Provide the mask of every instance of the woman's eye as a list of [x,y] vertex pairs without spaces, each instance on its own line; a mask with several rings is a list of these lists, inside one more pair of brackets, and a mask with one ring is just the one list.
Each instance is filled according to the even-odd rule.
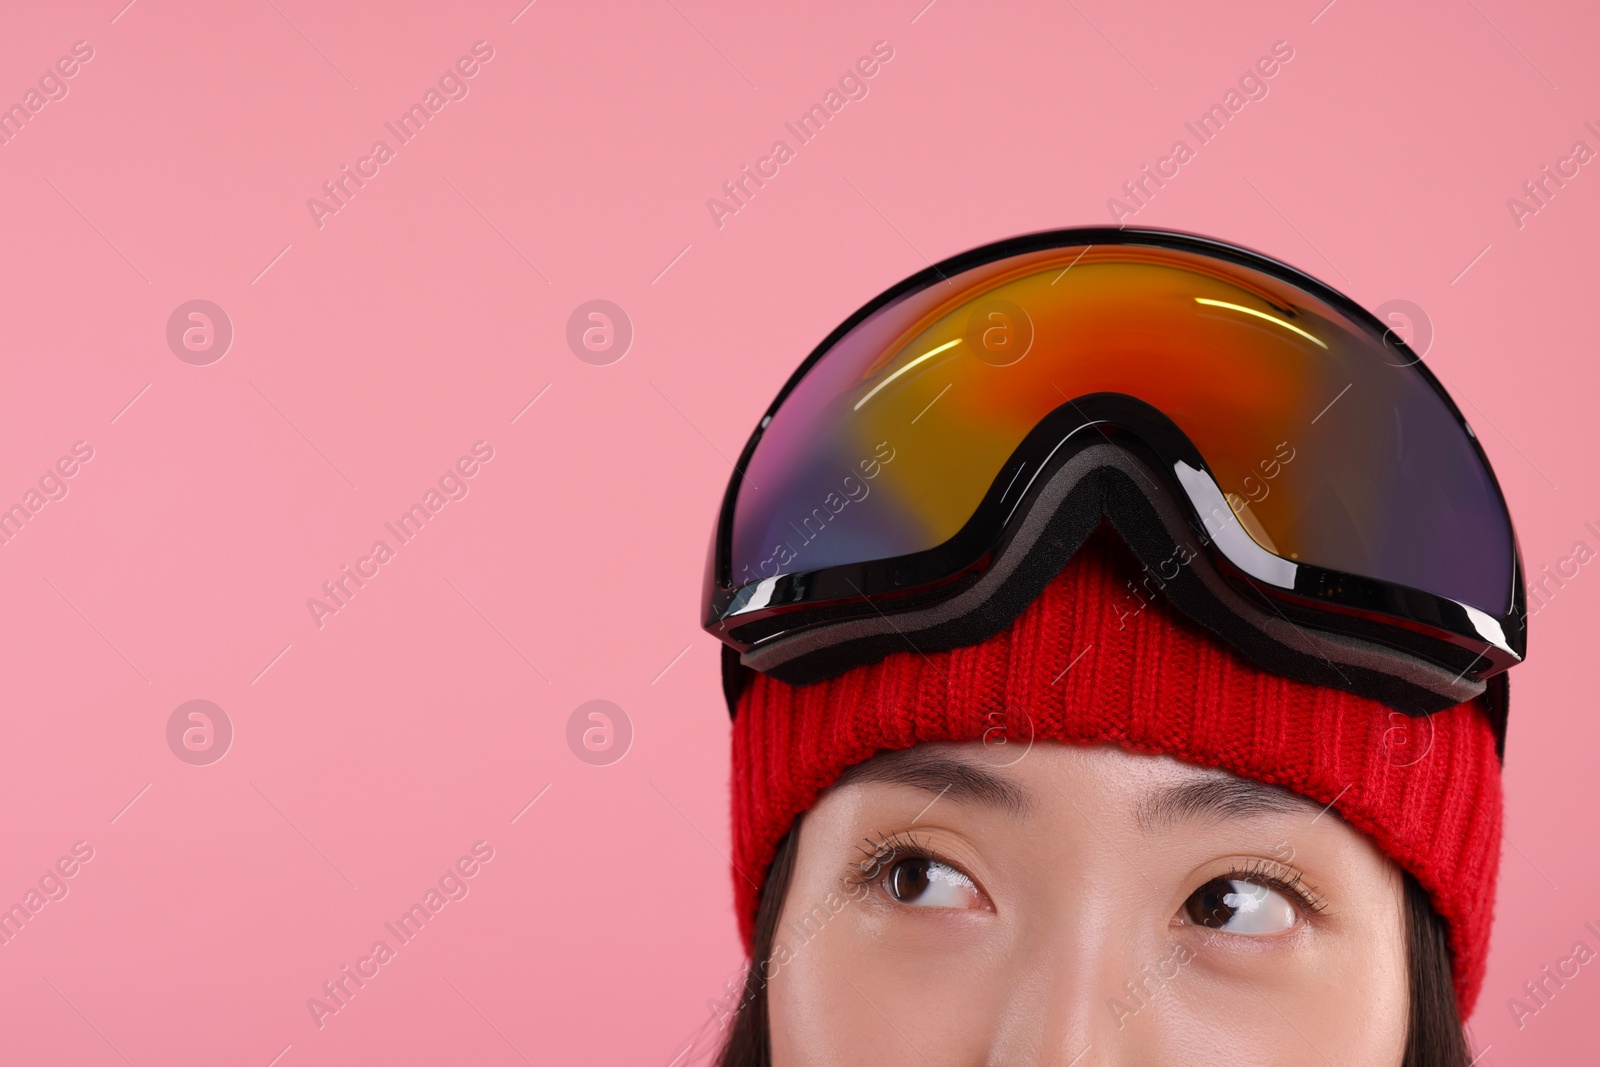
[[889,867],[883,879],[884,889],[898,902],[918,907],[937,908],[982,908],[982,895],[972,880],[958,869],[930,858],[912,857],[898,860]]
[[1294,927],[1298,917],[1296,906],[1284,895],[1261,884],[1236,879],[1218,878],[1206,883],[1189,896],[1183,907],[1184,917],[1192,924],[1236,934],[1259,935],[1280,933]]

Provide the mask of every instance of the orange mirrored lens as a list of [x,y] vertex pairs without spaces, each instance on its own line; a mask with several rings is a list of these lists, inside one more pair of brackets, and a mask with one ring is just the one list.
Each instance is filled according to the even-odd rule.
[[1023,438],[1050,412],[1092,392],[1124,393],[1156,407],[1190,438],[1254,542],[1286,559],[1429,591],[1499,615],[1509,609],[1513,553],[1510,523],[1491,475],[1454,412],[1403,347],[1385,343],[1380,331],[1294,283],[1227,259],[1152,243],[1053,247],[994,260],[898,297],[869,315],[825,352],[785,397],[750,457],[735,503],[731,558],[733,583],[915,553],[939,545],[962,528]]

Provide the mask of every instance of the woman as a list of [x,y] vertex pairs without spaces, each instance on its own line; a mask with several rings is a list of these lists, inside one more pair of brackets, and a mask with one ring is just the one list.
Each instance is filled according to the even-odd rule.
[[750,970],[729,1024],[723,1064],[1320,1063],[1461,1067],[1469,1061],[1462,1026],[1481,985],[1497,861],[1507,669],[1526,655],[1516,538],[1488,461],[1447,395],[1404,344],[1353,303],[1284,265],[1213,241],[1154,231],[1056,231],[980,248],[908,279],[863,308],[822,343],[778,396],[739,460],[712,544],[703,619],[724,642],[724,685],[734,723],[734,880]]

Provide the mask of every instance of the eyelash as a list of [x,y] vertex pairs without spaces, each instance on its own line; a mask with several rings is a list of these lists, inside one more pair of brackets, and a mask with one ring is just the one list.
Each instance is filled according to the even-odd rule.
[[1327,908],[1327,902],[1319,894],[1316,888],[1305,881],[1303,873],[1289,867],[1262,859],[1258,859],[1243,865],[1235,864],[1232,869],[1219,876],[1225,879],[1244,881],[1265,886],[1285,895],[1305,912],[1320,914]]
[[[915,858],[935,861],[959,870],[957,866],[909,833],[896,831],[890,834],[879,833],[873,838],[864,839],[865,845],[857,848],[866,858],[852,866],[852,873],[846,880],[851,884],[866,887],[882,876],[886,866],[891,860]],[[1307,882],[1303,873],[1287,866],[1263,859],[1257,859],[1244,864],[1236,864],[1219,877],[1262,885],[1282,893],[1308,914],[1322,914],[1328,904],[1315,887]]]
[[847,883],[864,887],[873,883],[883,875],[886,865],[892,860],[911,858],[931,860],[959,869],[928,846],[918,841],[908,833],[898,832],[886,835],[879,832],[875,841],[871,838],[864,839],[866,847],[858,846],[858,850],[867,858],[851,866],[853,872],[847,879]]

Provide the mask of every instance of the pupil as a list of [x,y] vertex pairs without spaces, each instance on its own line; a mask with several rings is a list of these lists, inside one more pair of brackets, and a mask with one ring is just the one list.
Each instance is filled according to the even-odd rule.
[[1190,920],[1199,925],[1215,928],[1224,927],[1236,912],[1225,902],[1224,897],[1235,892],[1232,881],[1224,879],[1214,879],[1201,887],[1189,898],[1186,909]]
[[898,862],[891,868],[889,886],[892,895],[899,900],[911,900],[921,895],[928,887],[930,862],[925,859],[906,859]]

